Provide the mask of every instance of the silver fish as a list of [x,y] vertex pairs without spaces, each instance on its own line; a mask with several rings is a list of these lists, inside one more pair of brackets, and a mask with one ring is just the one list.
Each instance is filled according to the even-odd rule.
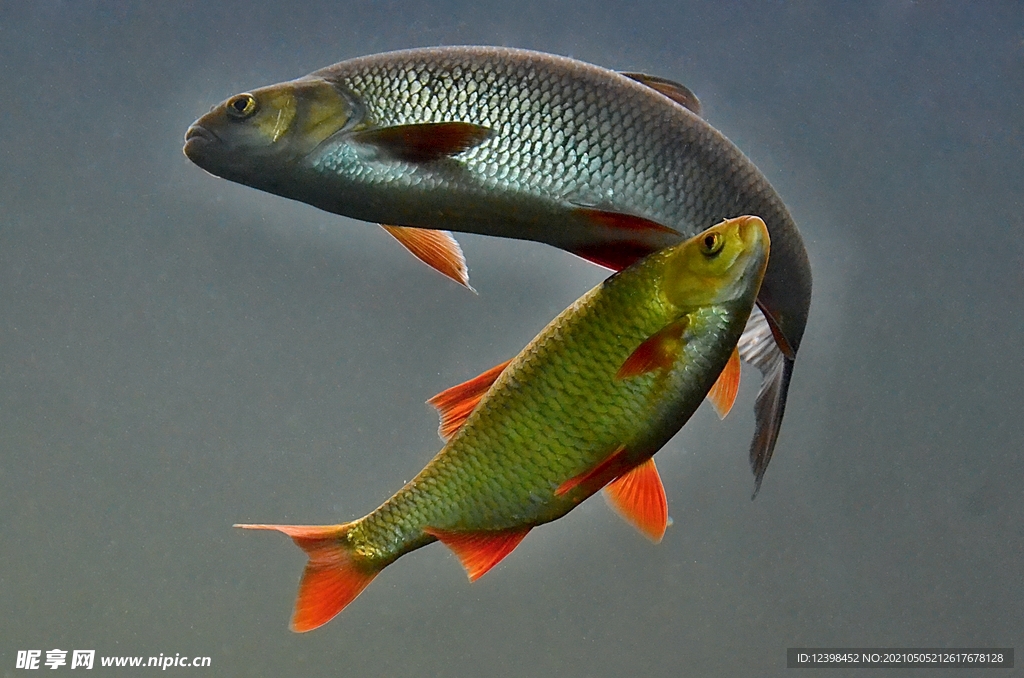
[[549,243],[617,271],[651,252],[675,244],[731,216],[757,214],[767,223],[773,251],[750,324],[740,343],[741,356],[762,370],[764,380],[756,401],[756,430],[749,454],[758,490],[775,447],[795,359],[806,324],[811,294],[811,270],[803,241],[785,205],[763,175],[738,148],[699,116],[699,105],[687,88],[665,79],[637,73],[623,74],[563,57],[515,49],[487,47],[443,47],[392,52],[344,61],[299,79],[234,95],[195,122],[187,131],[184,152],[196,164],[215,175],[354,218],[381,223],[418,256],[455,279],[468,285],[461,253],[447,229]]

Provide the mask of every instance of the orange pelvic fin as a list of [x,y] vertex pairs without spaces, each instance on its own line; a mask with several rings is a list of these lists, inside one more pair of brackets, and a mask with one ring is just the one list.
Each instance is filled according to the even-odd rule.
[[701,116],[701,105],[699,99],[690,89],[679,83],[659,76],[633,72],[622,72],[621,74],[649,87],[674,101],[698,116]]
[[288,535],[307,554],[309,558],[300,583],[290,630],[297,632],[306,632],[326,624],[359,595],[380,570],[371,566],[357,562],[343,545],[341,539],[348,530],[348,525],[311,526],[293,525],[236,524],[238,528],[260,530],[276,530]]
[[456,555],[465,569],[470,581],[476,581],[515,549],[532,527],[524,527],[515,529],[495,531],[473,532],[446,531],[427,528],[424,531],[438,539]]
[[430,162],[456,155],[479,145],[491,136],[492,131],[485,126],[464,122],[440,122],[400,125],[370,129],[353,133],[350,138],[356,143],[371,146],[395,158],[411,162]]
[[393,226],[381,224],[382,228],[392,236],[418,259],[440,273],[470,290],[476,292],[469,284],[468,269],[465,258],[460,246],[451,233],[447,231],[409,227]]
[[666,529],[668,516],[667,501],[663,485],[653,459],[649,459],[611,482],[604,489],[605,497],[612,508],[646,537],[655,543],[660,542]]
[[740,358],[738,349],[734,349],[725,367],[706,397],[713,406],[720,419],[724,419],[731,410],[735,401],[739,388],[741,369]]
[[642,375],[652,371],[670,368],[679,354],[683,335],[689,323],[688,318],[684,316],[653,335],[638,346],[622,365],[616,375],[616,379],[625,379]]
[[619,445],[609,456],[592,468],[585,472],[571,478],[562,483],[554,492],[555,497],[561,496],[581,485],[593,485],[595,492],[612,479],[621,474],[624,469],[622,468],[625,449],[625,445]]
[[438,411],[440,418],[439,435],[445,442],[458,431],[475,408],[483,396],[512,360],[508,360],[467,381],[447,389],[430,398],[427,403],[433,406]]

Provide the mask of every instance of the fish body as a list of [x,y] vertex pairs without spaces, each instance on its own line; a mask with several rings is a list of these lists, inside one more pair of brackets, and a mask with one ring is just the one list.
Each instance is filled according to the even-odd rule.
[[303,632],[325,623],[353,599],[382,568],[410,551],[440,539],[459,556],[473,580],[511,551],[532,527],[557,519],[607,485],[615,505],[650,538],[660,540],[667,516],[664,494],[651,458],[685,423],[708,393],[730,358],[750,313],[768,259],[769,235],[758,217],[740,217],[723,223],[687,242],[656,252],[596,287],[559,315],[503,370],[434,459],[417,476],[371,514],[351,523],[333,526],[242,525],[251,528],[280,530],[290,536],[311,556],[300,589],[292,628]]
[[805,328],[811,293],[811,271],[802,239],[786,207],[767,180],[736,146],[696,114],[697,104],[680,85],[653,76],[623,74],[567,58],[523,50],[489,47],[441,47],[394,52],[347,60],[298,79],[234,96],[195,122],[186,135],[185,155],[212,174],[349,217],[386,224],[396,237],[416,238],[415,229],[440,229],[538,241],[550,244],[618,271],[653,251],[676,244],[732,215],[753,213],[766,221],[774,252],[757,299],[768,328],[749,332],[743,355],[754,355],[767,380],[758,401],[758,433],[750,452],[758,484],[775,444],[795,355]]

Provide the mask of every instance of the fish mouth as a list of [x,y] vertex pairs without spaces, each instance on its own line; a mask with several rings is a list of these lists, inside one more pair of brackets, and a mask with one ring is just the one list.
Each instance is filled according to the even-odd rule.
[[218,136],[208,129],[198,124],[192,124],[187,130],[184,137],[185,143],[183,149],[185,155],[191,159],[194,152],[205,145],[219,141]]

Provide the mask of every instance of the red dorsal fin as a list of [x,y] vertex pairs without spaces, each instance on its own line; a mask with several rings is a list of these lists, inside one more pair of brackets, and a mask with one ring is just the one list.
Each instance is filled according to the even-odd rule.
[[439,436],[446,442],[465,422],[483,396],[512,360],[508,360],[467,381],[447,389],[429,399],[427,403],[435,407],[440,416]]
[[357,562],[343,545],[342,538],[349,529],[348,525],[310,526],[293,525],[235,524],[237,528],[263,530],[276,530],[288,535],[309,556],[300,584],[290,629],[296,632],[306,632],[327,623],[359,595],[380,570],[369,563]]
[[658,76],[634,72],[622,72],[621,74],[642,84],[656,91],[674,101],[698,116],[701,116],[701,104],[696,95],[688,88],[677,82]]
[[471,532],[449,531],[426,528],[425,532],[435,537],[448,547],[458,558],[468,574],[470,581],[475,581],[488,571],[514,550],[532,528],[528,526],[509,530]]
[[491,130],[485,126],[464,122],[439,122],[399,125],[365,130],[353,133],[349,139],[357,143],[371,146],[395,158],[411,162],[429,162],[456,155],[479,145],[491,136]]
[[639,345],[623,364],[616,375],[616,379],[625,379],[638,376],[652,371],[670,368],[677,357],[681,348],[682,337],[689,323],[688,317],[684,316],[653,335]]
[[590,492],[586,495],[588,496],[602,487],[608,482],[623,472],[625,445],[620,445],[606,458],[591,469],[569,479],[562,483],[554,492],[555,497],[561,496],[582,485],[589,486]]
[[653,459],[649,459],[614,480],[604,488],[605,497],[611,506],[628,522],[654,543],[660,542],[666,529],[668,516],[667,501],[662,483]]
[[381,227],[392,236],[418,259],[443,275],[475,292],[469,284],[468,268],[461,247],[449,231],[385,225]]
[[734,349],[725,367],[706,397],[713,406],[720,419],[724,419],[730,411],[735,401],[739,388],[741,369],[740,358],[738,349]]

